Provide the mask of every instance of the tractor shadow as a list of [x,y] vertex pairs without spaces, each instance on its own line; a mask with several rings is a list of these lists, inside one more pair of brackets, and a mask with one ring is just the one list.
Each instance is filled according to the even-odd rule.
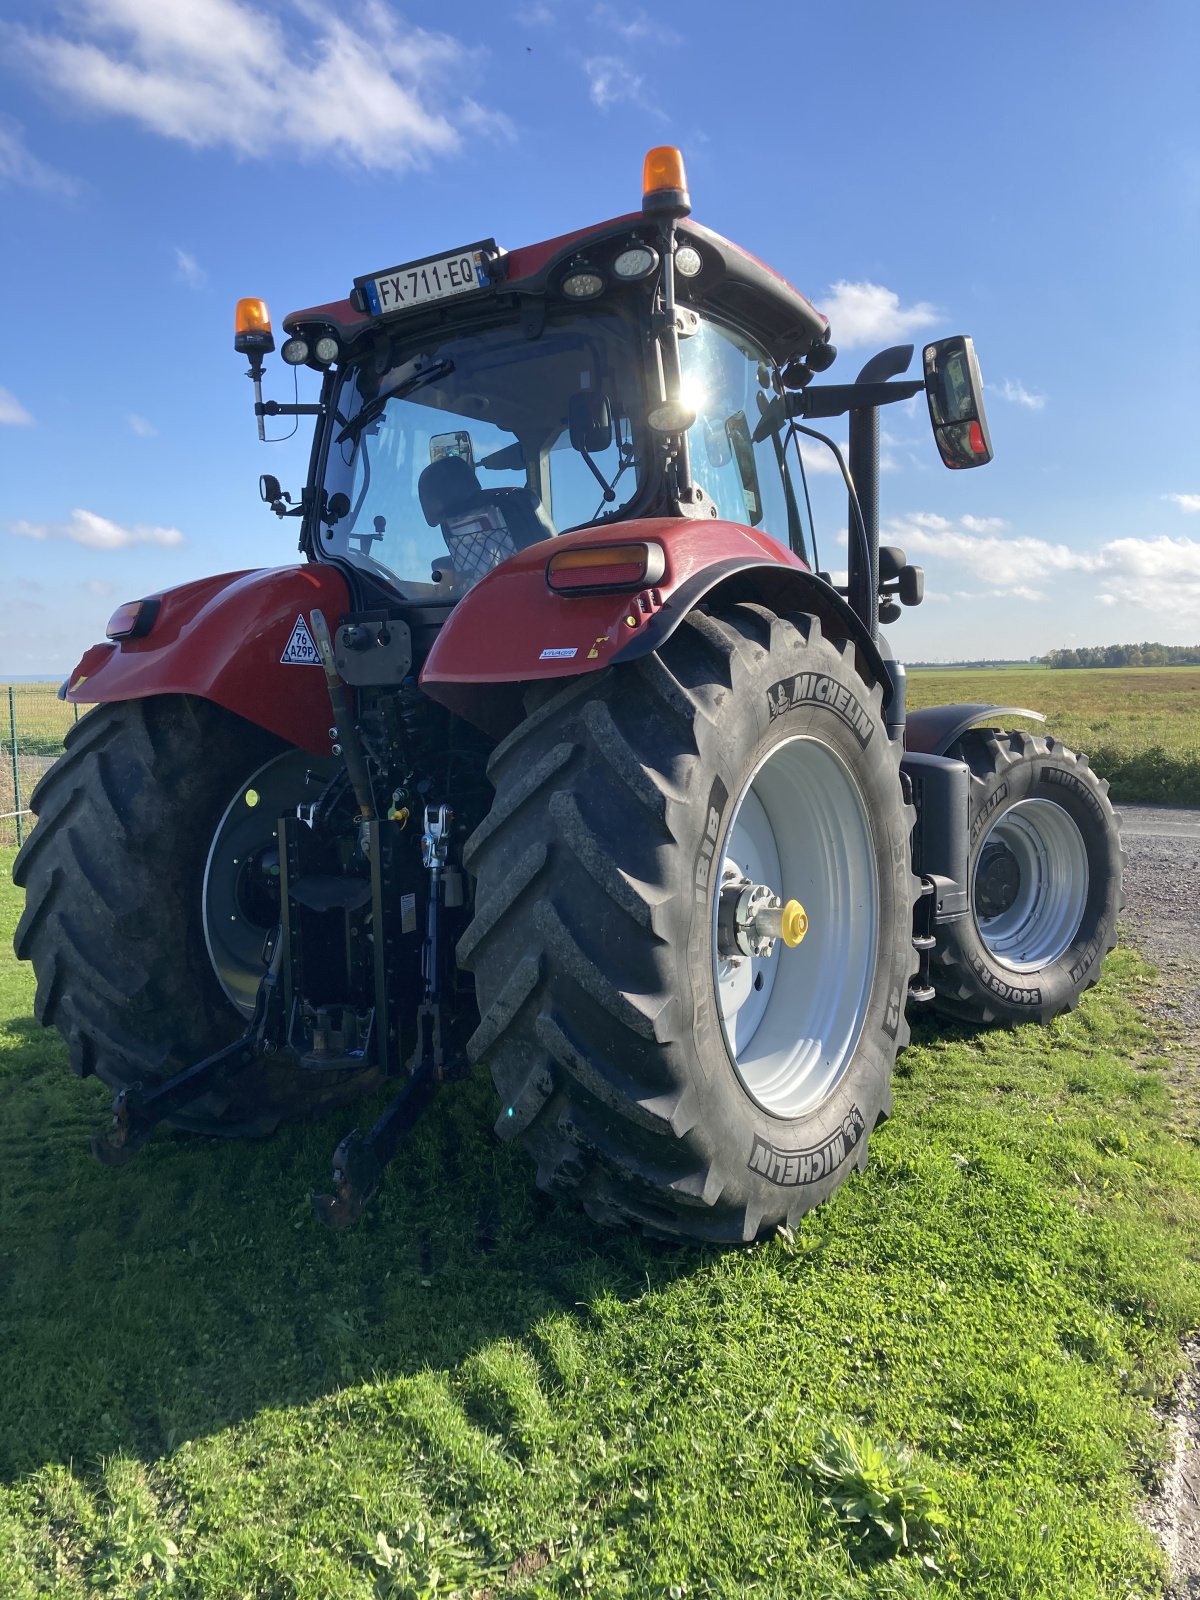
[[556,1201],[537,1191],[528,1157],[494,1138],[495,1099],[484,1073],[441,1091],[355,1227],[331,1234],[313,1216],[308,1195],[329,1187],[332,1150],[354,1121],[368,1127],[388,1096],[248,1143],[163,1134],[121,1169],[104,1168],[89,1155],[88,1134],[107,1114],[108,1094],[101,1084],[71,1076],[58,1038],[27,1017],[0,1026],[0,1069],[5,1107],[0,1146],[0,1479],[11,1480],[52,1462],[88,1469],[117,1452],[149,1461],[266,1409],[298,1407],[356,1384],[454,1368],[498,1338],[520,1340],[548,1315],[586,1318],[598,1296],[632,1298],[696,1270],[710,1254],[700,1247],[661,1247],[595,1226],[570,1200]]

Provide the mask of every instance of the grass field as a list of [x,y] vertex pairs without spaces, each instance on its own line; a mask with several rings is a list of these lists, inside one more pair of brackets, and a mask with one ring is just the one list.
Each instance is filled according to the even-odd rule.
[[[908,703],[912,708],[938,703],[991,701],[1028,707],[1046,714],[1048,728],[1068,746],[1087,753],[1094,769],[1109,781],[1115,801],[1200,806],[1200,667],[1084,669],[1009,668],[1002,670],[912,670],[908,677]],[[1037,724],[1008,721],[1036,730]]]
[[736,1253],[660,1248],[606,1232],[537,1193],[523,1156],[493,1143],[488,1085],[448,1088],[360,1227],[335,1238],[312,1222],[305,1195],[324,1181],[342,1117],[242,1146],[164,1137],[119,1172],[92,1163],[85,1138],[106,1104],[99,1085],[70,1077],[61,1044],[33,1024],[31,976],[6,953],[19,901],[0,858],[0,1548],[0,1595],[200,1600],[553,1596],[929,1597],[1109,1597],[1160,1596],[1164,1565],[1133,1510],[1164,1457],[1164,1431],[1152,1408],[1172,1387],[1181,1336],[1200,1321],[1200,1148],[1176,1128],[1152,1038],[1131,1003],[1145,975],[1135,957],[1119,952],[1075,1016],[1007,1035],[924,1032],[900,1061],[894,1118],[873,1138],[871,1164],[791,1236]]

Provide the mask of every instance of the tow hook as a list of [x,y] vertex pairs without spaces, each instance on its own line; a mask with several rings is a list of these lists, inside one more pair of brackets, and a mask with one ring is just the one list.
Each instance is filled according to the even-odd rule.
[[803,907],[795,898],[785,902],[767,885],[751,883],[744,878],[722,884],[719,897],[717,936],[718,954],[722,959],[733,960],[748,956],[762,958],[771,956],[776,940],[781,938],[787,947],[794,948],[802,942],[808,930],[808,917]]

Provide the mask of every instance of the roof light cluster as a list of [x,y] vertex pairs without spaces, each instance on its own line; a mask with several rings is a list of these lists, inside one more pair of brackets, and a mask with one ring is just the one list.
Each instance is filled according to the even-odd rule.
[[326,367],[338,359],[341,349],[338,339],[329,334],[325,334],[313,339],[298,335],[287,340],[279,352],[286,363],[296,366],[308,363]]
[[[597,297],[607,288],[610,274],[621,282],[632,283],[646,281],[660,265],[660,251],[636,238],[621,247],[605,268],[588,261],[577,260],[560,282],[560,292],[568,299],[585,300]],[[699,251],[692,244],[683,244],[674,252],[676,270],[683,276],[689,278],[696,276],[702,269],[703,261]]]

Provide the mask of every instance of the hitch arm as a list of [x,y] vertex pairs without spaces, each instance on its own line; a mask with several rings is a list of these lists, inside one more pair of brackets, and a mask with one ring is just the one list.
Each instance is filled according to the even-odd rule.
[[109,1124],[91,1135],[92,1154],[105,1165],[120,1166],[130,1160],[163,1122],[209,1091],[247,1068],[262,1056],[273,1053],[278,1046],[282,1004],[280,976],[284,943],[277,930],[269,964],[260,982],[252,1022],[240,1038],[146,1091],[140,1082],[129,1085],[114,1096]]
[[148,1093],[139,1082],[119,1091],[114,1098],[110,1125],[93,1133],[90,1143],[93,1154],[105,1165],[116,1166],[127,1163],[147,1141],[160,1123],[185,1107],[220,1082],[246,1068],[263,1053],[254,1033],[247,1033],[231,1044],[169,1078]]

